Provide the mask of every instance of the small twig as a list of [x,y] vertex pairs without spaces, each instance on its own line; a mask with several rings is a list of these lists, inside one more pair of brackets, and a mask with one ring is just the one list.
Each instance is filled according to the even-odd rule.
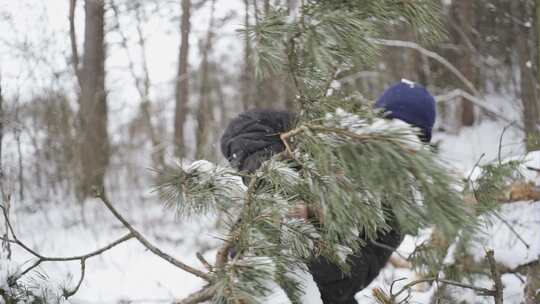
[[371,243],[378,247],[385,249],[389,251],[397,254],[397,256],[398,256],[405,260],[408,260],[408,257],[405,256],[401,253],[396,250],[392,247],[385,244],[379,242],[375,240],[370,240]]
[[216,292],[216,288],[212,286],[208,287],[206,287],[190,295],[184,299],[177,301],[173,302],[173,304],[194,304],[199,303],[210,300],[214,296]]
[[[6,220],[5,223],[5,232],[3,236],[2,238],[1,236],[2,242],[2,249],[6,251],[7,255],[7,259],[10,260],[11,258],[12,252],[10,244],[16,241],[9,240],[9,228]],[[7,217],[9,214],[10,204],[10,199],[11,199],[9,195],[5,195],[1,186],[2,181],[1,180],[3,178],[2,174],[1,167],[0,167],[0,189],[1,193],[0,194],[4,203],[6,215]],[[0,156],[0,166],[1,166],[1,154]],[[1,99],[1,93],[0,91],[0,101]],[[1,111],[1,104],[0,106],[0,113]],[[0,146],[2,144],[0,139]],[[0,117],[0,121],[3,118],[1,117]],[[1,129],[0,132],[1,134]],[[1,125],[1,121],[0,122]]]
[[522,264],[514,268],[507,268],[506,269],[504,265],[498,265],[498,269],[499,269],[501,273],[520,274],[522,274],[527,271],[528,268],[534,266],[538,266],[539,263],[540,265],[540,259],[537,259],[524,264]]
[[492,296],[494,291],[489,289],[475,286],[458,282],[443,279],[439,279],[435,281],[441,283],[442,283],[459,287],[473,290],[480,295],[485,296]]
[[519,240],[522,242],[527,249],[530,249],[530,246],[523,238],[508,221],[501,216],[498,212],[494,212],[494,215],[505,224],[518,239]]
[[15,284],[20,278],[24,276],[32,270],[40,265],[43,261],[43,259],[39,259],[37,260],[24,270],[22,271],[18,274],[11,277],[9,282],[8,282],[10,286]]
[[395,283],[399,282],[400,281],[406,280],[406,278],[404,277],[397,279],[392,282],[390,286],[390,292],[391,296],[393,294],[393,290]]
[[498,160],[500,166],[502,163],[501,153],[502,149],[502,145],[503,137],[507,129],[515,123],[510,123],[504,127],[502,132],[501,133],[499,140],[498,153]]
[[86,262],[86,258],[82,258],[80,261],[81,267],[81,274],[78,282],[76,286],[71,290],[64,290],[63,295],[65,299],[67,299],[75,294],[79,289],[82,284],[83,281],[85,276],[85,271],[86,267],[85,262]]
[[488,250],[486,253],[486,257],[490,266],[490,270],[492,278],[494,282],[494,291],[493,295],[495,303],[496,304],[503,304],[503,289],[504,287],[502,283],[501,276],[501,275],[498,269],[494,258],[494,254],[493,250]]
[[111,212],[131,233],[141,244],[153,253],[173,265],[181,269],[205,280],[209,282],[211,281],[211,277],[207,274],[180,261],[168,254],[164,252],[160,249],[151,243],[138,231],[113,207],[111,203],[101,192],[97,192],[96,197],[100,199]]
[[[486,154],[484,153],[483,152],[476,162],[469,174],[467,178],[467,183],[470,184],[471,184],[471,180],[472,174],[473,174],[475,169],[479,166],[479,164],[482,159]],[[472,185],[473,189],[474,191],[474,187]]]
[[414,286],[421,283],[428,282],[443,283],[445,284],[472,290],[478,294],[484,296],[494,296],[495,291],[489,289],[454,281],[444,279],[440,279],[436,277],[432,277],[430,278],[420,279],[411,282],[402,287],[397,293],[391,295],[393,299],[395,299],[404,292],[408,290]]
[[283,143],[285,146],[286,150],[289,155],[289,157],[293,157],[293,153],[291,148],[286,137],[285,136],[284,137],[285,133],[281,133],[283,134],[280,134],[280,138]]
[[526,169],[531,171],[535,171],[540,173],[540,168],[530,167],[532,166],[527,166]]
[[486,251],[486,257],[488,261],[490,267],[491,277],[494,282],[493,289],[489,289],[476,286],[448,280],[440,279],[437,277],[422,279],[411,282],[407,284],[398,292],[394,294],[391,294],[392,299],[394,300],[401,294],[405,291],[410,289],[411,287],[420,283],[427,282],[443,283],[449,285],[474,290],[477,294],[485,296],[491,296],[494,298],[495,304],[503,304],[503,291],[504,285],[502,284],[501,275],[494,258],[494,254],[493,250]]
[[295,136],[307,130],[307,128],[303,126],[301,126],[292,130],[281,134],[280,137],[282,140],[282,141]]
[[199,260],[205,267],[208,271],[212,271],[212,266],[204,257],[199,251],[198,253],[197,251],[196,256]]

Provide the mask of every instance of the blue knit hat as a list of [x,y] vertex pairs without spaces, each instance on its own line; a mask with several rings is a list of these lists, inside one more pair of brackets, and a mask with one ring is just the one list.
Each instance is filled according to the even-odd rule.
[[428,143],[431,139],[433,126],[435,121],[436,113],[435,101],[432,95],[422,86],[407,80],[402,81],[388,88],[376,102],[375,108],[381,108],[388,112],[386,117],[399,119],[422,130],[422,140]]

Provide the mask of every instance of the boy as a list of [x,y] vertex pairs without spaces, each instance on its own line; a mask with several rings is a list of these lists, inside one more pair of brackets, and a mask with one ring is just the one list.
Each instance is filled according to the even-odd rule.
[[[403,237],[393,213],[389,211],[386,217],[389,221],[390,230],[386,232],[379,231],[375,240],[368,239],[362,232],[358,237],[365,242],[365,246],[347,257],[347,262],[350,266],[350,273],[343,273],[337,266],[323,257],[316,257],[307,265],[319,289],[323,303],[328,304],[355,304],[354,295],[367,286],[375,279],[388,260],[393,251],[399,246]],[[253,172],[266,160],[272,156],[286,149],[278,134],[288,131],[295,116],[285,111],[259,110],[253,110],[242,114],[232,120],[221,139],[221,148],[224,155],[234,167],[240,171]],[[385,118],[392,119],[398,119],[418,128],[420,132],[420,139],[426,143],[430,142],[436,114],[435,107],[435,100],[425,88],[406,80],[402,80],[385,91],[374,106],[385,111]],[[291,216],[303,218],[315,218],[323,223],[319,214],[302,205],[295,207]]]

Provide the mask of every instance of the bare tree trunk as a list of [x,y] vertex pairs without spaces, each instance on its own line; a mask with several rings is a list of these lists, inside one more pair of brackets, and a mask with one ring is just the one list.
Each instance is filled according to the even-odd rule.
[[13,130],[16,143],[18,160],[18,174],[19,194],[19,198],[21,201],[24,200],[24,173],[23,162],[21,137],[22,129],[22,124],[19,118],[19,113],[21,105],[17,101],[15,112],[15,120],[16,126]]
[[142,116],[145,123],[147,132],[152,144],[152,159],[153,163],[156,168],[164,168],[165,159],[164,150],[161,144],[161,140],[152,122],[152,103],[150,99],[150,89],[151,85],[150,76],[147,60],[146,51],[146,42],[142,27],[142,22],[140,3],[136,8],[136,13],[138,40],[139,47],[141,51],[141,55],[143,71],[142,89],[139,91],[143,93],[141,96],[141,106]]
[[[516,35],[516,41],[519,59],[520,74],[521,82],[521,96],[526,139],[525,140],[527,151],[531,151],[540,149],[540,103],[538,99],[538,80],[533,70],[533,65],[538,59],[538,54],[534,53],[535,47],[531,42],[537,39],[532,33],[531,28],[526,26],[519,25]],[[521,19],[526,20],[531,17],[528,12],[533,9],[526,4],[520,2],[520,6],[517,12],[522,12]]]
[[82,77],[80,69],[80,63],[77,42],[75,27],[75,18],[76,0],[70,0],[69,9],[69,15],[68,20],[69,18],[70,31],[69,29],[71,47],[72,55],[71,60],[73,67],[77,80],[79,86],[79,90],[82,86]]
[[164,149],[161,138],[156,130],[151,118],[152,108],[152,102],[150,99],[150,90],[151,84],[147,62],[146,49],[146,42],[142,27],[142,20],[140,2],[135,5],[136,27],[138,39],[138,44],[141,51],[140,58],[142,62],[143,72],[142,81],[135,70],[135,63],[130,54],[128,43],[128,38],[122,30],[120,22],[120,14],[119,9],[113,0],[109,0],[109,5],[116,19],[114,28],[117,30],[121,38],[120,44],[125,51],[131,76],[133,78],[135,87],[137,90],[141,101],[140,108],[140,115],[143,122],[147,133],[152,145],[152,163],[155,168],[163,168],[165,160]]
[[[251,105],[255,103],[256,106],[258,106],[253,99],[253,69],[251,61],[251,45],[249,37],[246,31],[245,38],[244,51],[244,65],[241,78],[242,103],[244,111],[249,109]],[[244,22],[246,27],[250,26],[249,15],[249,6],[250,8],[249,0],[244,0],[245,11]]]
[[202,159],[206,157],[206,146],[208,139],[208,133],[213,119],[212,110],[213,110],[210,101],[211,88],[209,74],[209,55],[212,47],[214,31],[214,22],[215,0],[212,0],[211,9],[211,15],[206,40],[202,52],[202,57],[200,71],[201,77],[199,106],[197,113],[197,125],[196,138],[197,142],[196,147],[196,159]]
[[176,101],[174,123],[174,136],[175,154],[177,157],[181,157],[185,154],[184,139],[184,126],[187,114],[187,107],[189,96],[188,60],[189,56],[189,45],[191,6],[191,0],[182,0],[181,34],[181,38],[179,55],[175,97]]
[[15,137],[17,146],[18,164],[18,174],[19,194],[19,198],[22,202],[24,199],[24,173],[22,156],[21,137],[21,132],[23,131],[17,128],[15,131]]
[[[284,88],[284,99],[285,97],[284,104],[285,108],[289,111],[293,112],[297,110],[296,95],[296,90],[294,86],[285,78],[286,79],[280,79],[285,83]],[[298,0],[287,0],[287,11],[289,15],[291,14],[292,10],[296,9],[295,8],[298,4]]]
[[92,195],[92,187],[104,190],[104,179],[110,156],[110,147],[107,129],[107,121],[108,123],[105,84],[105,55],[104,32],[104,2],[100,0],[85,0],[85,23],[83,63],[81,74],[82,78],[78,117],[80,123],[79,130],[81,171],[80,176],[80,193],[83,198]]
[[[454,19],[450,21],[453,22],[455,35],[457,35],[456,39],[462,48],[462,53],[458,60],[458,65],[464,76],[470,81],[475,84],[478,82],[478,69],[475,65],[475,52],[474,48],[470,42],[473,33],[475,22],[475,18],[474,1],[455,1],[453,4]],[[458,108],[458,118],[460,122],[460,126],[472,126],[475,121],[474,105],[469,101],[463,98]]]
[[4,178],[3,163],[2,144],[3,146],[4,125],[4,117],[3,104],[2,83],[2,79],[0,74],[0,195],[3,194],[3,182]]

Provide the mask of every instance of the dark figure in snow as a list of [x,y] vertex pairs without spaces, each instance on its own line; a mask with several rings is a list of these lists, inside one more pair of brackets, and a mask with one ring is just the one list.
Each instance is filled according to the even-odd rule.
[[[391,230],[387,232],[379,232],[375,240],[370,240],[361,232],[358,237],[366,243],[359,251],[347,256],[347,262],[350,266],[350,273],[341,272],[340,268],[323,257],[316,257],[309,263],[308,267],[319,289],[323,303],[328,304],[355,304],[354,295],[369,285],[377,276],[389,259],[392,253],[400,244],[403,238],[394,215],[391,210],[387,216]],[[232,165],[240,171],[253,172],[265,161],[273,155],[284,151],[285,147],[278,134],[288,131],[295,117],[293,114],[284,111],[262,110],[253,110],[241,114],[230,122],[221,140],[221,146],[222,152]],[[429,143],[435,118],[435,100],[424,87],[404,80],[386,90],[376,103],[374,107],[383,109],[388,119],[399,119],[420,129],[420,138],[424,143]],[[306,218],[317,217],[318,212],[314,212],[303,206],[296,206],[292,216]]]

